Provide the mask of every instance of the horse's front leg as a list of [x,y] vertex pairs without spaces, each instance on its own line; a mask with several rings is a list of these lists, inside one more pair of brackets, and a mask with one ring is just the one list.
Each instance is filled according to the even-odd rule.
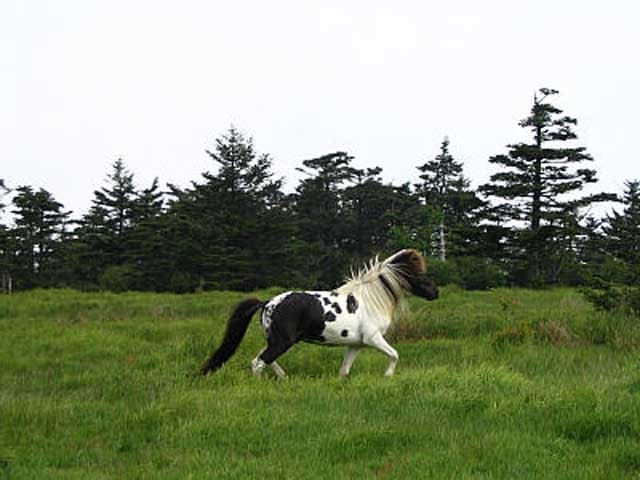
[[389,363],[384,375],[387,376],[393,376],[399,357],[397,352],[385,339],[382,334],[378,331],[373,335],[369,337],[364,339],[364,343],[375,348],[380,351],[386,354],[389,359]]
[[349,375],[352,365],[358,353],[359,353],[360,347],[349,346],[345,354],[343,362],[339,373],[341,377],[345,377]]

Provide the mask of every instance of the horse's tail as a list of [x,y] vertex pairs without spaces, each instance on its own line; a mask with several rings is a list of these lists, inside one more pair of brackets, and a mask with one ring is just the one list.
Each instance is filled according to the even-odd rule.
[[219,369],[235,352],[245,334],[251,319],[255,312],[263,306],[264,302],[256,298],[252,298],[243,301],[237,305],[227,324],[227,328],[220,346],[205,362],[200,369],[201,375],[206,375]]

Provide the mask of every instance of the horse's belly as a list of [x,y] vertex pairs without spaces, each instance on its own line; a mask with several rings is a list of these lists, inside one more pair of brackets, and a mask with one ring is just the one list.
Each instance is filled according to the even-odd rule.
[[334,322],[326,322],[322,335],[325,344],[330,345],[358,345],[362,344],[362,335],[359,323],[352,318],[341,318],[338,316]]

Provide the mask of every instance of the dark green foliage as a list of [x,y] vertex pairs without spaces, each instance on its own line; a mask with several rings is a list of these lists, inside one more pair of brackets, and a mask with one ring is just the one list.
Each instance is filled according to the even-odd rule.
[[484,246],[484,226],[480,226],[482,202],[471,188],[470,183],[462,174],[462,163],[455,161],[449,152],[449,140],[445,138],[441,146],[441,151],[434,159],[418,167],[421,182],[415,184],[414,190],[408,183],[392,189],[394,194],[389,213],[388,250],[410,247],[415,248],[427,255],[443,259],[463,256],[481,255],[484,250],[493,250]]
[[500,287],[506,285],[506,273],[498,266],[488,260],[476,257],[459,257],[454,259],[461,281],[460,285],[469,290],[482,290]]
[[446,261],[442,261],[438,259],[429,259],[427,271],[430,277],[439,285],[450,285],[454,284],[470,290],[485,290],[506,285],[507,276],[505,271],[488,259],[484,259],[476,257],[458,257]]
[[345,247],[349,242],[347,227],[348,216],[344,206],[343,187],[355,179],[357,171],[351,165],[353,158],[344,152],[336,152],[315,158],[303,161],[304,169],[299,169],[308,176],[302,180],[297,188],[294,198],[294,209],[298,225],[299,238],[304,243],[303,254],[307,260],[303,268],[303,275],[313,280],[309,283],[320,288],[332,288],[347,272],[349,258]]
[[[4,233],[5,255],[5,261],[12,263],[10,269],[17,288],[32,288],[36,286],[52,286],[61,277],[64,269],[63,255],[70,213],[63,211],[63,205],[55,200],[51,194],[43,189],[35,191],[30,186],[21,186],[16,189],[16,195],[13,199],[15,222],[15,226],[10,234]],[[9,260],[7,256],[13,255],[13,259]]]
[[432,160],[427,162],[419,167],[421,183],[416,184],[416,194],[423,200],[424,215],[430,225],[429,229],[432,237],[430,253],[444,261],[449,256],[459,256],[471,254],[477,237],[477,209],[483,204],[471,189],[469,180],[464,177],[462,163],[455,161],[449,151],[449,139],[445,138],[442,143],[440,153]]
[[428,259],[427,269],[428,275],[438,285],[446,286],[447,285],[461,285],[462,281],[456,263],[453,261],[445,261],[435,258]]
[[615,211],[607,217],[603,230],[606,235],[606,249],[614,258],[625,265],[626,274],[624,280],[632,284],[640,285],[640,181],[626,181],[622,202],[624,207],[622,213]]
[[165,250],[161,262],[156,259],[158,274],[169,275],[160,282],[164,287],[177,291],[192,290],[198,286],[210,289],[227,289],[250,290],[272,284],[285,283],[296,267],[295,259],[285,262],[295,248],[294,224],[289,213],[288,200],[281,191],[281,180],[274,179],[271,170],[271,157],[256,153],[252,139],[246,137],[232,127],[227,134],[216,140],[215,151],[206,151],[217,169],[213,172],[205,172],[201,183],[194,182],[191,188],[183,189],[171,186],[172,198],[166,213],[152,230],[163,233],[158,236],[158,244]]
[[597,308],[609,312],[618,312],[631,315],[640,316],[640,287],[617,285],[604,282],[596,287],[582,289],[582,292],[586,299]]
[[123,292],[133,290],[137,283],[136,281],[137,273],[133,267],[129,265],[113,265],[106,268],[101,274],[99,278],[99,285],[102,289],[114,292]]
[[72,261],[76,269],[75,274],[78,286],[95,285],[99,283],[99,278],[109,266],[120,266],[127,263],[131,245],[129,241],[137,219],[141,214],[141,206],[138,202],[136,188],[134,184],[134,175],[127,169],[123,160],[119,158],[112,166],[112,171],[107,177],[107,184],[94,192],[94,197],[90,211],[79,221],[79,226],[74,233],[76,238],[72,248]]
[[361,261],[366,259],[376,252],[384,250],[389,240],[389,227],[393,220],[389,206],[394,202],[394,190],[392,186],[383,184],[380,175],[382,169],[379,167],[362,170],[355,170],[353,184],[345,189],[343,195],[343,208],[345,215],[345,246],[351,257],[357,261]]
[[[576,122],[548,101],[557,91],[542,88],[534,100],[530,115],[519,124],[532,133],[532,142],[510,145],[507,153],[489,159],[502,170],[478,190],[495,203],[481,200],[463,174],[463,165],[449,153],[449,140],[445,138],[436,157],[418,167],[420,178],[398,185],[383,183],[381,167],[357,169],[352,156],[342,150],[306,160],[298,170],[306,174],[290,195],[283,192],[283,181],[273,177],[271,156],[257,152],[251,139],[234,128],[215,140],[215,148],[206,151],[213,167],[186,188],[169,184],[165,193],[156,178],[148,188],[138,187],[122,159],[115,161],[103,187],[95,192],[91,209],[75,223],[47,191],[21,187],[14,196],[14,225],[0,225],[0,267],[3,289],[11,277],[17,290],[41,286],[70,286],[86,290],[145,290],[183,293],[215,289],[251,290],[274,285],[293,288],[334,288],[350,271],[375,255],[383,256],[403,248],[414,248],[428,256],[447,260],[430,262],[430,273],[438,284],[455,284],[467,289],[489,289],[504,285],[546,286],[551,285],[640,284],[640,181],[627,182],[623,200],[624,208],[603,220],[583,215],[583,208],[596,201],[614,199],[608,194],[580,196],[581,188],[596,181],[595,172],[581,165],[591,160],[584,147],[563,146],[577,137],[573,131]],[[0,197],[9,192],[0,182]]]
[[531,131],[532,142],[509,145],[509,152],[491,157],[488,161],[502,169],[491,176],[490,182],[480,187],[481,192],[499,202],[492,207],[502,222],[508,222],[521,227],[508,237],[510,259],[513,263],[512,278],[519,284],[540,285],[561,282],[563,270],[571,260],[565,257],[573,255],[573,241],[578,233],[579,210],[595,202],[616,199],[613,195],[601,194],[576,197],[576,193],[586,185],[597,181],[595,170],[582,167],[582,163],[593,160],[584,147],[558,146],[560,142],[567,142],[578,138],[572,129],[577,123],[576,119],[562,115],[562,111],[548,101],[549,97],[558,94],[556,90],[542,88],[535,97],[530,115],[520,122],[520,126]]

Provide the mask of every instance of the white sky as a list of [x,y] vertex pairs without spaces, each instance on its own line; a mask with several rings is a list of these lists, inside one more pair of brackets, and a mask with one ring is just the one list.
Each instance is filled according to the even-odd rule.
[[257,151],[273,155],[275,173],[286,177],[288,190],[294,189],[301,160],[344,149],[356,157],[356,167],[380,165],[385,179],[397,183],[417,179],[415,167],[436,155],[444,135],[450,136],[453,156],[463,163],[474,187],[489,180],[488,156],[506,151],[505,145],[527,139],[516,123],[528,114],[535,91],[540,87],[558,88],[557,105],[578,119],[579,142],[592,154],[601,180],[597,189],[621,193],[625,179],[640,178],[640,162],[635,145],[640,107],[640,3],[634,0],[584,1],[353,1],[292,1],[0,0],[0,175],[10,187],[26,184],[45,188],[78,215],[85,212],[115,159],[122,156],[140,186],[147,186],[154,177],[184,186],[214,166],[204,152],[232,124],[254,139]]

